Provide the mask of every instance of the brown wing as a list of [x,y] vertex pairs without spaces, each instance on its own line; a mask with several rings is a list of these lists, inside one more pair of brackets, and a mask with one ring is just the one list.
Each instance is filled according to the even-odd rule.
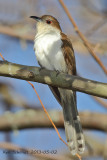
[[68,37],[63,33],[61,33],[62,39],[63,44],[62,42],[62,48],[63,54],[67,67],[67,73],[69,74],[76,75],[76,67],[75,60],[74,51],[71,43]]
[[[67,36],[63,33],[61,33],[62,39],[62,50],[64,58],[66,62],[67,68],[67,73],[70,74],[76,75],[76,67],[75,60],[74,51],[71,43]],[[57,87],[55,87],[49,86],[52,92],[59,103],[61,104],[61,99],[59,91]],[[75,98],[76,100],[76,95],[74,91]]]

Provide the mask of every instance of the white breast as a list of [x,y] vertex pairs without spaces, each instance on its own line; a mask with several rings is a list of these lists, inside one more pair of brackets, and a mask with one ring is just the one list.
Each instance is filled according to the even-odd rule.
[[35,39],[34,47],[36,56],[38,61],[41,65],[43,67],[47,69],[53,70],[57,70],[65,72],[66,70],[66,66],[63,55],[61,48],[62,42],[60,38],[60,34],[58,34],[54,32],[52,33],[47,33],[43,35],[36,36]]

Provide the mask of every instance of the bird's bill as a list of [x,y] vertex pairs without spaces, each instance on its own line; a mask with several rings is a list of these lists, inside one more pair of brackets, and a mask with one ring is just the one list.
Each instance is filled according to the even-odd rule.
[[29,17],[37,21],[41,21],[41,18],[36,16],[31,16]]

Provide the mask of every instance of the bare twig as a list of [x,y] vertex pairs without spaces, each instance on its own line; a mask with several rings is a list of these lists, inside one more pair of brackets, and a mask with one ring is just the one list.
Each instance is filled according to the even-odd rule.
[[100,66],[106,75],[107,75],[107,70],[99,58],[94,52],[87,40],[84,35],[80,32],[78,27],[70,14],[70,13],[64,3],[63,0],[59,0],[60,3],[67,15],[72,23],[75,30],[79,36],[83,41],[85,45],[89,51],[90,53],[96,61]]
[[95,52],[97,52],[100,46],[100,43],[97,43],[93,50]]
[[94,100],[100,104],[105,108],[107,109],[107,102],[106,102],[100,98],[93,96],[91,97],[95,99]]
[[23,33],[23,35],[21,31],[20,33],[16,31],[16,30],[11,28],[7,26],[4,26],[0,25],[0,33],[5,34],[9,36],[16,37],[14,38],[19,38],[24,40],[33,41],[34,40],[34,36],[31,34],[27,34]]
[[0,52],[0,57],[1,57],[4,62],[5,60],[1,53]]
[[[86,36],[90,36],[100,28],[106,23],[107,23],[107,18],[106,17],[102,17],[99,21],[100,22],[98,22],[93,26],[92,27],[92,28],[85,33]],[[94,52],[95,52],[95,51],[94,50]]]

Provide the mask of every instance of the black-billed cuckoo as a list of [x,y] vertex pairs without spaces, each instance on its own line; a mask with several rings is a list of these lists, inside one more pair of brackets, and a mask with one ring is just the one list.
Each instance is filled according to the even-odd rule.
[[[73,75],[76,75],[76,69],[75,58],[73,48],[71,43],[68,37],[63,33],[62,32],[60,25],[56,18],[52,16],[48,15],[44,15],[40,17],[32,16],[30,17],[34,19],[37,21],[36,28],[37,30],[34,42],[34,48],[37,60],[41,67],[51,70],[54,70],[62,72]],[[83,134],[79,116],[78,114],[76,100],[76,92],[71,90],[54,87],[50,86],[50,88],[56,98],[61,105],[63,110],[64,120],[64,122],[66,137],[68,144],[68,146],[73,156],[74,155],[78,153],[80,154],[84,152],[85,147],[84,136]]]

